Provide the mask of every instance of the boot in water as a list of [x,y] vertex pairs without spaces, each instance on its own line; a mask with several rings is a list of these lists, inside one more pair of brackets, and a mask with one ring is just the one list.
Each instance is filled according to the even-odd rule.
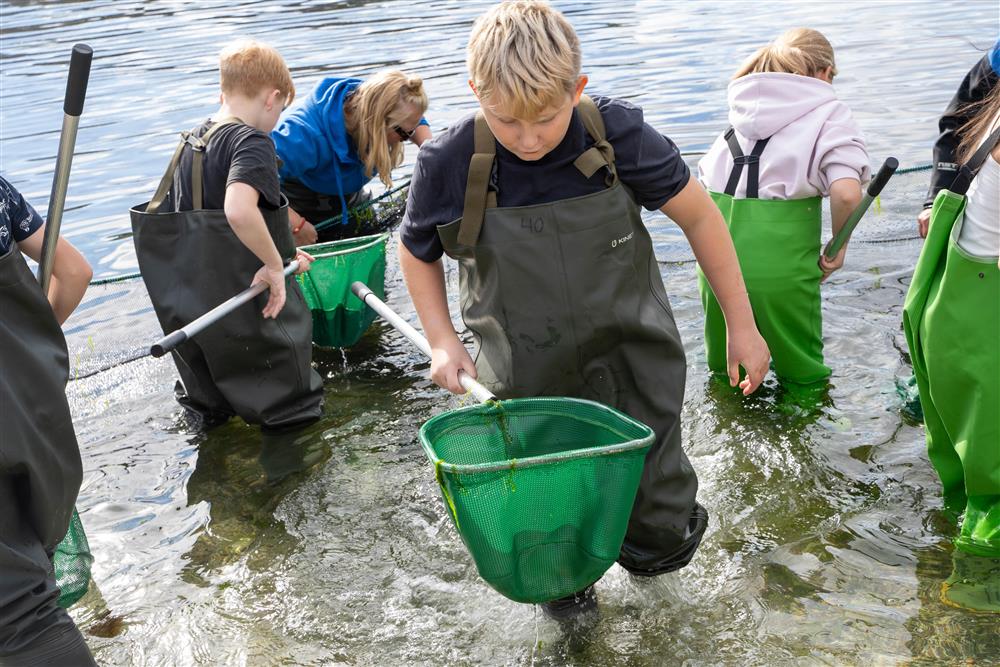
[[570,620],[597,609],[597,598],[595,589],[593,584],[573,594],[547,602],[541,603],[542,612],[548,617],[558,621]]

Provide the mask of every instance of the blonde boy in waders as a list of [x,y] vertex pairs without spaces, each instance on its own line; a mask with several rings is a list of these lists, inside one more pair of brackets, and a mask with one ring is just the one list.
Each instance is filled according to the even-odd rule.
[[81,301],[91,277],[91,267],[77,250],[60,236],[56,246],[48,300],[22,257],[22,253],[39,262],[46,228],[40,216],[11,184],[0,177],[0,641],[0,665],[95,665],[88,648],[69,614],[57,604],[60,596],[53,568],[53,553],[66,535],[82,480],[82,463],[65,391],[68,374],[68,354],[61,326]]
[[[674,144],[643,122],[642,110],[623,101],[582,95],[588,78],[581,74],[581,51],[576,34],[564,16],[543,2],[508,2],[496,6],[476,21],[468,47],[469,82],[481,108],[423,146],[418,156],[401,231],[401,262],[409,291],[433,351],[431,376],[438,385],[462,394],[456,374],[463,369],[502,398],[552,395],[588,398],[614,407],[651,426],[658,437],[648,455],[618,563],[635,575],[651,576],[679,569],[691,561],[707,525],[707,512],[696,502],[697,478],[681,447],[681,417],[686,367],[683,349],[639,207],[662,210],[682,227],[719,297],[729,325],[729,375],[735,386],[741,364],[748,374],[740,384],[745,394],[754,391],[768,368],[768,348],[756,330],[734,252],[718,209],[689,173]],[[480,346],[475,364],[454,330],[449,314],[441,256],[442,252],[459,261],[462,315]],[[559,618],[594,606],[593,585],[575,594],[543,605],[546,612]]]
[[181,345],[172,354],[181,377],[177,387],[178,401],[210,427],[237,415],[269,432],[295,429],[314,421],[321,415],[322,381],[311,365],[311,316],[295,279],[283,276],[283,264],[295,258],[300,262],[299,272],[307,270],[312,258],[294,247],[288,222],[287,203],[280,194],[275,147],[269,135],[283,109],[295,95],[289,70],[276,49],[248,40],[232,44],[220,54],[221,108],[212,119],[185,133],[152,200],[131,210],[135,247],[142,274],[164,332],[180,328],[252,284],[266,282],[270,290]]
[[[846,245],[832,261],[819,253],[822,227],[822,197],[830,197],[833,233],[838,232],[862,197],[861,184],[869,180],[870,162],[861,133],[846,104],[838,100],[831,84],[836,73],[833,48],[825,37],[816,30],[801,28],[790,30],[752,55],[734,75],[728,89],[730,127],[698,163],[699,177],[726,218],[746,282],[756,321],[771,351],[776,376],[788,387],[822,384],[832,371],[824,362],[820,283],[844,264]],[[723,313],[700,265],[699,286],[705,311],[705,341],[708,365],[713,372],[726,373],[726,331]]]

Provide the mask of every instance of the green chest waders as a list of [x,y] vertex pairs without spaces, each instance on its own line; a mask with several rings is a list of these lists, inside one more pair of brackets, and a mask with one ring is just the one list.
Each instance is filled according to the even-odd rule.
[[[735,163],[724,193],[710,193],[726,220],[737,254],[757,326],[771,352],[775,373],[782,381],[808,385],[825,379],[832,373],[823,361],[822,324],[820,293],[821,270],[818,265],[821,229],[821,197],[787,200],[758,200],[759,160],[768,139],[758,141],[749,155],[743,155],[732,128],[725,134]],[[727,373],[727,342],[725,322],[721,309],[700,267],[697,271],[700,292],[705,314],[705,340],[709,369],[716,373]],[[745,164],[748,168],[746,198],[736,198],[735,194]]]
[[963,251],[957,244],[966,203],[965,191],[1000,136],[998,130],[959,173],[950,189],[940,191],[933,205],[930,227],[906,297],[903,316],[904,329],[923,407],[929,458],[941,480],[947,505],[966,511],[956,547],[976,555],[1000,558],[1000,273],[996,257],[975,257]]
[[[312,319],[297,282],[291,277],[286,278],[286,303],[276,319],[266,319],[260,314],[268,298],[266,292],[172,352],[186,395],[181,402],[208,417],[238,415],[248,422],[276,429],[316,419],[321,413],[322,381],[311,365]],[[166,333],[182,327],[249,285],[261,262],[234,234],[223,210],[202,209],[202,159],[215,130],[236,119],[218,122],[201,139],[185,132],[151,202],[131,208],[133,238],[140,269],[161,326]],[[193,151],[192,187],[194,210],[160,212],[185,148]],[[287,220],[287,204],[276,210],[260,209],[268,229],[284,260],[294,258],[295,250]]]
[[68,375],[68,356],[64,336],[39,285],[15,244],[0,260],[0,314],[0,463],[0,658],[17,653],[41,633],[57,626],[74,627],[70,618],[56,606],[60,593],[53,575],[52,554],[67,533],[82,479],[82,464],[65,392]]
[[487,189],[497,146],[481,113],[475,121],[476,148],[470,166],[463,217],[437,229],[446,253],[459,261],[462,317],[478,342],[477,368],[479,379],[499,397],[567,396],[593,400],[614,407],[652,427],[657,437],[648,454],[618,563],[635,573],[652,575],[681,568],[694,556],[708,519],[696,501],[697,479],[681,447],[680,419],[686,370],[684,353],[648,235],[635,203],[617,177],[612,147],[605,139],[603,120],[593,102],[585,96],[577,108],[595,144],[574,162],[586,179],[606,168],[608,188],[598,193],[539,205],[497,208],[495,194]]

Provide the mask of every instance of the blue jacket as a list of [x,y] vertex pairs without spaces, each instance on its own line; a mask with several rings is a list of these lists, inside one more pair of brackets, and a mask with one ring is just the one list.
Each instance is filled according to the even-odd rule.
[[283,164],[279,170],[281,181],[293,178],[315,192],[330,195],[349,195],[360,190],[371,179],[364,174],[364,165],[345,127],[343,114],[345,101],[363,81],[359,79],[330,77],[322,80],[305,101],[285,117],[272,133],[278,155]]

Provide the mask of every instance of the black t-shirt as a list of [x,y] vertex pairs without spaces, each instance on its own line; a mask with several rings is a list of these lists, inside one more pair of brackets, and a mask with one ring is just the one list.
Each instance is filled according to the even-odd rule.
[[[435,228],[461,218],[470,159],[474,151],[474,117],[473,113],[424,144],[419,150],[409,190],[405,215],[400,228],[401,241],[413,255],[424,261],[433,262],[442,256],[443,249]],[[636,200],[650,211],[660,208],[687,184],[691,175],[675,144],[643,121],[643,110],[627,102],[594,95],[594,100],[605,122],[607,139],[614,149],[616,166],[620,180],[630,188]],[[600,169],[587,180],[572,163],[594,143],[575,109],[566,135],[558,146],[538,161],[524,162],[498,143],[493,183],[499,207],[534,205],[590,194],[605,189],[606,170]]]
[[5,255],[12,246],[14,241],[20,242],[32,235],[43,223],[42,219],[32,206],[26,201],[18,190],[4,178],[0,177],[0,256]]
[[[223,209],[226,187],[233,182],[242,182],[255,188],[260,196],[258,207],[276,209],[280,207],[280,193],[275,146],[269,135],[248,125],[240,124],[231,124],[219,129],[211,138],[203,159],[203,209]],[[174,181],[174,187],[180,196],[180,205],[176,210],[191,210],[193,206],[191,187],[193,150],[184,150]],[[215,122],[208,120],[191,131],[196,136],[201,137]]]

